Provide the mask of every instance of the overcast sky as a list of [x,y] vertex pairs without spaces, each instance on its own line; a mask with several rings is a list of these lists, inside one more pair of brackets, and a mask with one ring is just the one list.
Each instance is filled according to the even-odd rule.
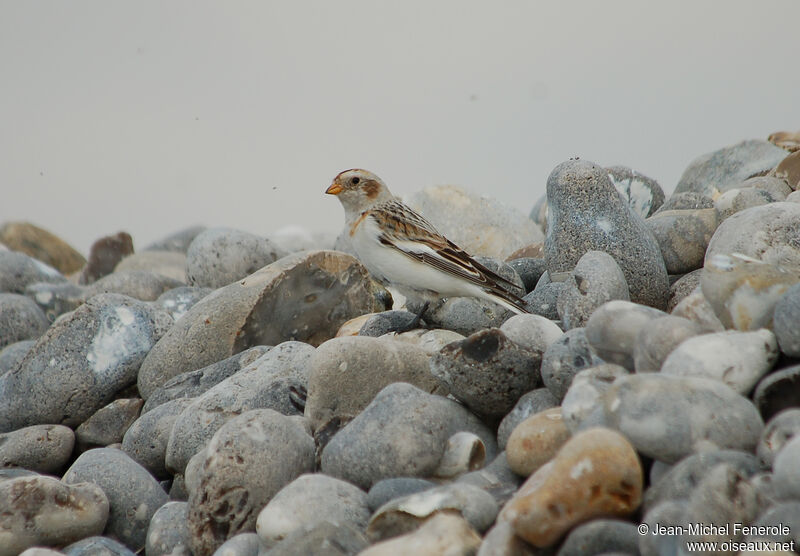
[[800,129],[800,80],[795,51],[800,8],[798,0],[642,1],[503,1],[359,0],[304,2],[99,1],[0,1],[0,221],[29,220],[58,234],[85,254],[94,239],[125,229],[138,247],[189,225],[229,226],[264,235],[291,223],[316,231],[338,231],[344,216],[337,200],[322,193],[339,170],[359,166],[376,172],[401,196],[432,184],[457,184],[513,205],[527,213],[542,193],[552,167],[574,155],[606,165],[624,164],[658,180],[669,193],[685,167],[697,155],[749,138],[764,138],[773,131]]

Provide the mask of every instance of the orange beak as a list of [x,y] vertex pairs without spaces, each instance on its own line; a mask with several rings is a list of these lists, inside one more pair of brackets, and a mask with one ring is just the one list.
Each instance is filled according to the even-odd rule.
[[334,182],[327,188],[325,192],[326,194],[337,195],[343,191],[343,189],[339,183],[335,182]]

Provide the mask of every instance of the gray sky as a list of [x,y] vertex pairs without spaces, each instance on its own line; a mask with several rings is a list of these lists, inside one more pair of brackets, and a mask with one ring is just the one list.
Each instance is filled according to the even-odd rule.
[[337,200],[322,193],[337,172],[361,166],[380,174],[396,194],[408,194],[429,184],[454,183],[497,198],[527,213],[543,191],[550,170],[573,155],[605,165],[624,164],[658,180],[669,193],[686,165],[698,155],[747,138],[765,138],[771,131],[800,129],[800,73],[792,60],[800,12],[798,0],[642,1],[386,1],[358,0],[305,2],[97,1],[56,2],[0,0],[0,221],[29,220],[56,233],[85,253],[95,238],[124,229],[132,234],[137,248],[190,224],[230,226],[265,235],[290,223],[320,231],[338,231],[344,216]]

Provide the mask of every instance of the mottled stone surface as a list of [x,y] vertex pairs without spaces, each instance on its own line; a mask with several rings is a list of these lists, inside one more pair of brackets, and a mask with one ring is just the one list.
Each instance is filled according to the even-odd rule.
[[0,349],[10,344],[20,341],[36,339],[46,331],[50,323],[47,317],[40,307],[31,299],[23,295],[11,293],[0,293]]
[[12,251],[0,250],[0,292],[18,293],[22,294],[29,285],[38,282],[57,283],[66,282],[65,276],[52,267],[23,253]]
[[33,425],[0,435],[0,467],[12,466],[43,473],[53,473],[59,471],[67,462],[71,456],[76,437],[71,429],[61,425]]

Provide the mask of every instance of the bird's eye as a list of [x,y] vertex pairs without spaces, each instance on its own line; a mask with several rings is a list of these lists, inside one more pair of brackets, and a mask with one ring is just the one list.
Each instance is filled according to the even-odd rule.
[[356,185],[360,182],[360,178],[358,177],[354,177],[351,179],[351,183],[354,185]]

